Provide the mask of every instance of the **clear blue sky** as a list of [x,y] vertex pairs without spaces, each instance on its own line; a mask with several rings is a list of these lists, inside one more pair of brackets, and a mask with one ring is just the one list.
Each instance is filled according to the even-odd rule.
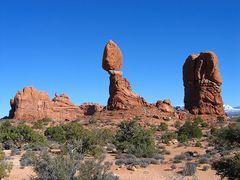
[[84,102],[97,102],[105,105],[108,97],[109,76],[101,67],[101,61],[104,46],[109,39],[113,39],[120,47],[124,55],[124,64],[123,71],[124,75],[130,82],[135,92],[144,97],[148,102],[154,102],[160,99],[170,98],[174,105],[183,104],[182,65],[189,54],[197,53],[208,50],[214,51],[219,56],[219,64],[224,83],[222,89],[223,98],[225,103],[234,106],[240,105],[240,7],[240,0],[234,0],[124,0],[118,1],[106,0],[7,0],[1,0],[0,6],[0,116],[7,115],[10,108],[9,101],[15,95],[16,91],[26,86],[33,86],[40,90],[47,91],[52,98],[55,92],[68,94],[73,102],[77,104]]

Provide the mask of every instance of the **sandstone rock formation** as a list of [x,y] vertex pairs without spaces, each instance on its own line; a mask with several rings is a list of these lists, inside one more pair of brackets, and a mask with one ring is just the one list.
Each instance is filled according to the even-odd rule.
[[84,113],[84,115],[89,116],[95,114],[97,112],[99,112],[103,110],[104,106],[98,105],[100,104],[92,103],[85,103],[79,106],[80,108]]
[[225,114],[223,106],[223,103],[221,95],[221,89],[222,79],[218,67],[218,60],[216,55],[212,52],[204,52],[194,55],[190,55],[186,60],[183,66],[183,78],[185,91],[185,95],[184,99],[185,107],[189,112],[193,114],[214,115],[219,115],[224,116]]
[[156,106],[157,108],[164,112],[174,113],[172,112],[174,112],[174,108],[172,107],[171,102],[170,100],[166,100],[162,101],[157,101]]
[[102,62],[102,66],[104,70],[108,71],[108,72],[110,76],[110,83],[109,92],[110,96],[108,100],[108,104],[107,109],[112,110],[130,109],[133,108],[137,107],[141,107],[147,104],[143,98],[133,92],[131,88],[130,83],[122,76],[122,72],[119,71],[121,68],[123,64],[123,59],[121,51],[119,47],[111,40],[110,40],[105,47]]
[[123,63],[123,57],[120,49],[111,39],[105,47],[103,57],[102,65],[103,69],[107,71],[112,70],[118,71],[121,70]]
[[10,118],[21,120],[38,120],[44,118],[50,118],[56,120],[75,120],[82,116],[83,116],[84,112],[77,106],[72,103],[67,95],[63,94],[59,96],[59,95],[55,94],[54,100],[50,100],[49,95],[46,93],[38,90],[32,87],[27,87],[22,90],[17,92],[16,96],[10,101],[11,109],[9,115]]

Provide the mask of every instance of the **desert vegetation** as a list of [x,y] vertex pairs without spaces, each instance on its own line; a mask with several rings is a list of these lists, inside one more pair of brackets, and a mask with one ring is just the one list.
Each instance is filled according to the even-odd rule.
[[[10,151],[10,157],[21,156],[19,161],[22,169],[32,167],[37,179],[98,179],[120,179],[116,174],[116,169],[125,169],[131,171],[137,171],[142,168],[148,168],[154,166],[159,166],[168,167],[173,173],[177,173],[181,176],[197,176],[198,171],[206,172],[215,170],[217,175],[231,179],[238,179],[240,170],[239,167],[239,145],[240,127],[238,123],[222,126],[222,122],[217,121],[214,126],[198,118],[181,122],[177,120],[174,122],[168,121],[160,122],[154,125],[144,126],[140,117],[136,117],[131,120],[124,120],[112,128],[101,127],[99,122],[93,124],[91,123],[83,125],[80,120],[58,124],[49,119],[43,119],[36,122],[32,122],[5,120],[1,121],[0,126],[0,141],[1,145],[0,172],[1,178],[7,177],[11,173],[12,165],[11,161],[6,158],[4,151]],[[180,152],[173,152],[174,148],[180,148]],[[113,159],[109,160],[110,155]]]

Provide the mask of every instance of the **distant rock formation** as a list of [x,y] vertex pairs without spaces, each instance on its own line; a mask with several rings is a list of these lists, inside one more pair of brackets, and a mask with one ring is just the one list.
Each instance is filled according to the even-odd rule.
[[93,115],[97,112],[99,112],[103,110],[104,106],[94,103],[85,103],[79,106],[80,108],[84,113],[84,115],[89,116]]
[[105,47],[102,61],[102,65],[103,69],[107,71],[109,73],[110,77],[110,83],[109,92],[110,96],[108,100],[107,110],[117,110],[130,109],[136,107],[141,107],[147,104],[143,98],[133,92],[131,88],[130,84],[127,80],[127,79],[123,78],[121,70],[123,63],[123,57],[120,48],[111,40],[110,40]]
[[83,116],[84,112],[81,108],[73,104],[70,100],[68,96],[64,94],[60,95],[55,94],[54,100],[50,100],[49,96],[46,92],[39,91],[33,87],[27,87],[22,90],[17,92],[16,96],[10,101],[11,109],[9,115],[10,118],[20,120],[38,120],[44,118],[50,118],[54,120],[75,120]]
[[164,112],[173,113],[174,112],[174,108],[172,107],[171,102],[170,100],[165,100],[163,101],[157,101],[156,106],[158,109]]
[[201,115],[219,115],[224,116],[225,114],[223,106],[223,101],[221,95],[221,91],[222,79],[219,71],[218,64],[218,60],[216,55],[212,52],[203,52],[199,54],[190,55],[186,60],[183,66],[183,78],[185,91],[185,95],[184,99],[185,107],[191,113],[197,115],[197,114]]

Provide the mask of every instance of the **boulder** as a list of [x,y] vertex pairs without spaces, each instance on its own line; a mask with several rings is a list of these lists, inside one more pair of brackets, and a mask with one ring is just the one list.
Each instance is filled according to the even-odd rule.
[[186,60],[183,66],[183,73],[184,89],[185,93],[184,98],[185,108],[191,113],[197,115],[218,115],[225,116],[223,105],[223,101],[221,95],[221,90],[222,80],[218,66],[218,60],[216,55],[212,52],[204,52],[194,55],[190,55]]
[[117,71],[121,70],[123,63],[123,57],[120,48],[111,40],[110,40],[105,47],[102,60],[102,66],[104,70],[108,71],[113,70]]
[[174,108],[172,107],[171,102],[170,100],[166,100],[162,101],[157,101],[156,106],[158,109],[164,112],[174,113],[172,112],[174,112]]

